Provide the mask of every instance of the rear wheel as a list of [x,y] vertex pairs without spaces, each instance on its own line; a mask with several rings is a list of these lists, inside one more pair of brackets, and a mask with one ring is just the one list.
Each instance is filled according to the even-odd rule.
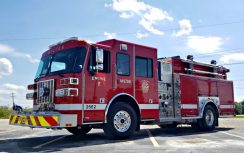
[[108,113],[107,119],[107,123],[105,124],[104,125],[103,129],[106,135],[111,139],[123,139],[127,138],[132,135],[135,131],[138,123],[136,114],[133,108],[129,105],[125,103],[121,102],[118,102],[111,106],[111,107]]
[[92,128],[88,126],[84,126],[80,127],[79,128],[77,127],[72,127],[66,128],[68,131],[74,135],[79,136],[83,136],[87,134]]
[[208,131],[214,130],[216,125],[217,125],[217,113],[212,106],[208,105],[207,105],[204,110],[203,114],[203,118],[199,119],[196,124],[193,124],[192,127],[199,130]]

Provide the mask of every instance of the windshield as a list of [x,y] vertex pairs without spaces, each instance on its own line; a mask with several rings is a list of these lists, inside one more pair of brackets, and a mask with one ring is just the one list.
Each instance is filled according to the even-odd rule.
[[78,73],[82,70],[86,53],[86,49],[84,47],[80,47],[78,48],[74,48],[55,53],[57,54],[47,56],[42,58],[39,64],[38,71],[37,71],[35,79],[38,78],[42,77],[46,75],[52,75],[68,73]]

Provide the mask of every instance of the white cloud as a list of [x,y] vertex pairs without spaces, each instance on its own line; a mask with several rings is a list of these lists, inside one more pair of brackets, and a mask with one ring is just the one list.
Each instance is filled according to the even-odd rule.
[[124,12],[120,14],[120,17],[123,18],[128,19],[133,17],[135,15],[132,13],[128,13]]
[[148,33],[145,33],[137,32],[136,36],[138,39],[145,38],[149,36]]
[[158,35],[164,35],[164,32],[157,29],[152,25],[153,24],[144,19],[141,19],[139,23],[141,25],[147,30],[152,33]]
[[220,61],[222,61],[224,63],[230,63],[234,61],[244,61],[244,53],[230,53],[226,54],[220,57]]
[[165,20],[173,21],[173,17],[169,16],[169,14],[167,12],[155,7],[149,6],[148,4],[148,9],[144,14],[143,16],[144,18],[145,19],[151,23],[154,24],[157,22],[159,22]]
[[14,84],[7,83],[0,86],[5,89],[4,92],[0,92],[3,93],[9,93],[9,91],[23,91],[27,89],[23,86],[16,85]]
[[187,44],[186,44],[188,48],[195,50],[196,52],[203,53],[211,53],[217,51],[221,48],[221,46],[223,43],[223,39],[221,37],[205,36],[189,36],[187,42]]
[[177,37],[185,35],[189,35],[192,31],[192,28],[191,21],[186,19],[183,19],[179,21],[180,29],[177,33],[173,34]]
[[13,65],[12,64],[8,59],[4,58],[0,58],[0,79],[3,75],[4,76],[12,74],[13,70]]
[[167,12],[156,7],[150,5],[138,0],[113,0],[111,4],[105,4],[105,7],[110,7],[114,10],[120,13],[120,17],[126,19],[131,18],[135,16],[137,16],[140,18],[139,23],[141,25],[148,31],[156,35],[163,35],[164,33],[163,31],[156,28],[156,26],[160,24],[163,21],[173,21],[173,17],[170,16]]
[[0,44],[0,54],[9,53],[14,51],[14,49],[10,46],[4,44]]
[[106,2],[104,6],[107,7],[112,7],[112,4],[108,4]]
[[40,60],[36,59],[35,59],[29,54],[25,54],[25,56],[29,62],[35,64],[35,63],[39,63]]
[[135,0],[112,0],[112,4],[105,4],[105,7],[111,7],[115,10],[121,13],[126,12],[132,13],[135,14],[133,13],[139,14],[142,12],[140,11],[145,11],[148,7],[148,5],[143,2],[142,2]]
[[107,39],[112,39],[116,37],[116,33],[114,33],[104,32],[104,37],[105,35]]
[[[244,100],[244,96],[235,96],[234,98],[235,102],[240,102]],[[236,88],[236,90],[237,90],[237,89]]]
[[30,100],[27,101],[25,97],[26,97],[26,93],[29,91],[26,88],[26,87],[19,85],[8,83],[4,84],[1,84],[0,87],[0,106],[12,106],[12,100],[10,96],[11,93],[14,93],[15,97],[15,103],[22,106],[27,107],[32,107],[32,101]]
[[8,45],[4,44],[0,44],[0,56],[1,54],[4,55],[10,55],[10,56],[23,58],[27,60],[31,63],[38,63],[39,61],[38,59],[34,59],[30,54],[26,54],[21,52],[17,52],[14,48]]

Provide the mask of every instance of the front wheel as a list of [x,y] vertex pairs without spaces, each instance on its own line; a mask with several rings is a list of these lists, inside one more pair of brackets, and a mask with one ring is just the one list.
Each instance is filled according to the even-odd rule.
[[129,104],[122,102],[118,102],[111,106],[111,107],[108,113],[107,119],[107,123],[105,125],[104,123],[103,129],[106,135],[111,139],[125,139],[131,136],[135,131],[138,123],[136,114],[134,110]]

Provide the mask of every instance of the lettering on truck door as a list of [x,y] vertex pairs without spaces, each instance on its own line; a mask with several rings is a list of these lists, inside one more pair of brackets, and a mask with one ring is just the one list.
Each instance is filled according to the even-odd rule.
[[[112,87],[112,83],[111,62],[111,51],[109,50],[103,49],[103,60],[102,67],[100,64],[98,69],[98,63],[96,63],[96,56],[95,58],[96,50],[98,48],[92,47],[91,48],[92,53],[88,59],[87,64],[88,62],[88,70],[86,71],[85,80],[85,93],[84,118],[84,122],[96,122],[103,121],[104,119],[104,115],[105,109],[109,99],[109,95],[108,94]],[[93,69],[95,69],[95,73],[92,75],[89,71],[89,66],[92,66]]]

